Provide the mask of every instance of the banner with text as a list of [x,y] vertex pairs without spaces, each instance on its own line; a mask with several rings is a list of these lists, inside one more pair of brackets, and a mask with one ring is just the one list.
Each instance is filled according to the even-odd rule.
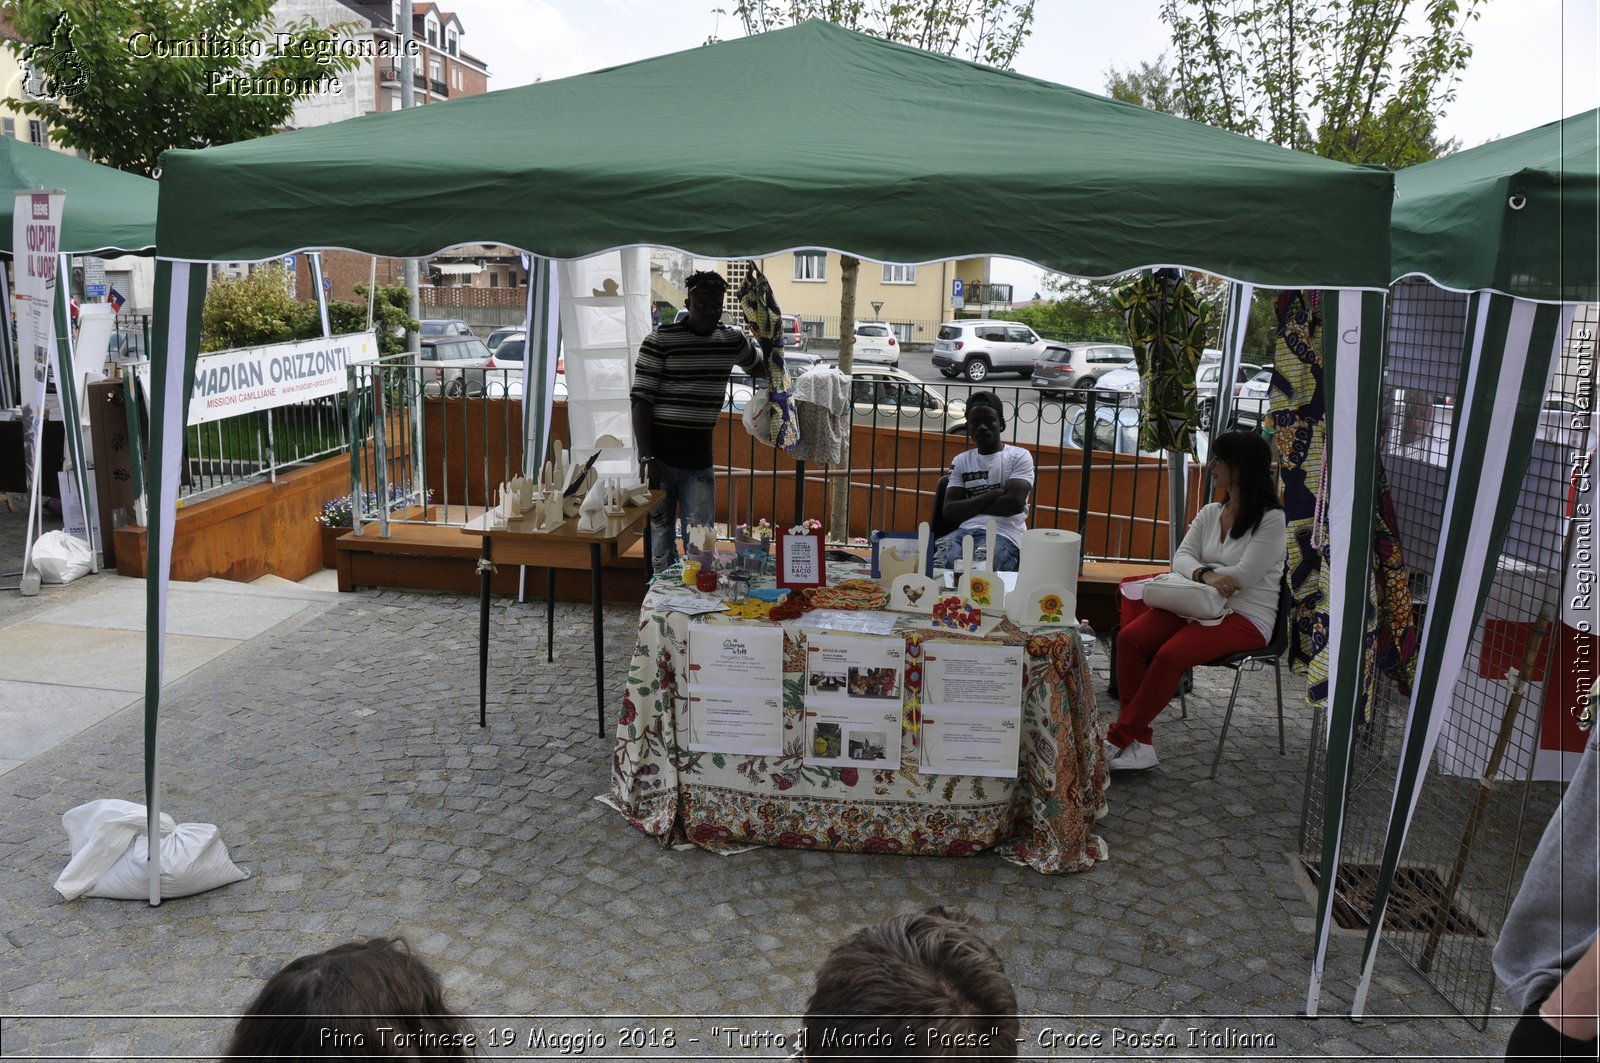
[[[31,412],[32,454],[38,455],[47,385],[54,353],[54,322],[52,311],[58,268],[58,245],[64,193],[57,191],[18,191],[14,197],[13,238],[15,269],[13,308],[16,322],[18,359],[25,407]],[[37,468],[30,468],[30,480],[37,475]]]
[[344,393],[348,385],[347,366],[353,362],[377,360],[379,348],[375,332],[366,332],[204,354],[197,361],[187,424],[191,426],[245,413],[289,405],[308,399]]

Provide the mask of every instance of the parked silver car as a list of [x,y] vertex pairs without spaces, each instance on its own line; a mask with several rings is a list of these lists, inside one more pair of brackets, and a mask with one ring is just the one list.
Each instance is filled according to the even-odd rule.
[[1104,373],[1133,364],[1135,355],[1132,348],[1126,345],[1086,342],[1050,344],[1033,366],[1032,386],[1043,395],[1057,394],[1071,389],[1091,388]]
[[1049,344],[1029,327],[1016,322],[982,319],[948,321],[940,326],[931,362],[948,379],[961,374],[974,383],[984,380],[993,372],[1012,372],[1031,377],[1035,365]]
[[422,319],[420,323],[421,335],[425,337],[453,337],[457,336],[470,337],[475,335],[468,323],[459,319]]
[[1061,445],[1068,448],[1097,450],[1123,454],[1158,454],[1162,452],[1143,450],[1139,448],[1140,413],[1136,397],[1132,402],[1096,404],[1091,429],[1086,406],[1074,402],[1066,405],[1063,416]]

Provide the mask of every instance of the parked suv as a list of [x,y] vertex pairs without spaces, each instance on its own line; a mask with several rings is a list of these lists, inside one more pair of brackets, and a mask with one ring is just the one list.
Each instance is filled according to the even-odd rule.
[[444,395],[453,397],[465,394],[472,397],[482,396],[485,391],[485,368],[492,356],[485,344],[474,337],[446,336],[426,336],[422,339],[418,360],[420,366],[424,392],[429,397]]
[[973,383],[982,381],[992,372],[1012,372],[1031,376],[1037,361],[1049,345],[1027,326],[1016,322],[979,319],[946,322],[940,326],[931,362],[948,379],[963,373]]
[[1134,363],[1134,352],[1130,346],[1102,343],[1080,342],[1067,344],[1050,344],[1033,367],[1032,384],[1041,394],[1047,395],[1073,388],[1088,389],[1106,372]]

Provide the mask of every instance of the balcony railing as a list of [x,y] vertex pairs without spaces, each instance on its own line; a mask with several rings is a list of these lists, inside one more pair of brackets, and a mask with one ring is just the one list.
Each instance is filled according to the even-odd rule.
[[965,284],[964,299],[969,308],[975,305],[1003,305],[1008,306],[1013,302],[1012,285],[993,283]]

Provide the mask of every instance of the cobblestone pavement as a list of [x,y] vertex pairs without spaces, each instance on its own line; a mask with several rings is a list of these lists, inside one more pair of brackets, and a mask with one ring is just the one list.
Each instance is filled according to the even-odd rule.
[[[526,1042],[530,1032],[587,1036],[585,1055],[782,1057],[765,1035],[793,1030],[821,955],[848,930],[893,913],[941,902],[978,918],[1006,960],[1026,1014],[1024,1056],[1497,1058],[1511,1020],[1497,1017],[1483,1034],[1449,1011],[1416,974],[1385,950],[1362,1024],[1345,1018],[1358,969],[1360,938],[1335,937],[1319,1020],[1303,1019],[1313,908],[1291,867],[1302,804],[1308,714],[1290,707],[1289,756],[1277,756],[1269,672],[1249,679],[1217,782],[1206,779],[1227,692],[1223,677],[1202,672],[1187,721],[1161,719],[1159,768],[1113,783],[1111,815],[1099,825],[1112,859],[1085,874],[1050,878],[987,855],[953,860],[761,850],[730,858],[661,848],[593,798],[609,790],[609,746],[595,737],[588,604],[559,606],[555,665],[544,664],[543,606],[495,602],[489,728],[476,727],[476,602],[467,598],[378,591],[344,595],[300,612],[175,681],[164,700],[165,809],[180,821],[216,822],[248,881],[158,906],[93,898],[64,903],[50,886],[66,861],[60,814],[83,801],[109,796],[142,801],[142,709],[138,702],[0,776],[0,1057],[209,1058],[220,1048],[234,1014],[285,960],[353,938],[401,933],[443,974],[451,1001],[482,1033],[510,1028],[523,1055],[565,1054]],[[21,605],[0,595],[0,640],[79,595],[93,595],[98,576]],[[614,606],[607,611],[608,687],[620,683],[634,639],[636,611]],[[630,1048],[631,1028],[656,1031],[655,1041]]]

